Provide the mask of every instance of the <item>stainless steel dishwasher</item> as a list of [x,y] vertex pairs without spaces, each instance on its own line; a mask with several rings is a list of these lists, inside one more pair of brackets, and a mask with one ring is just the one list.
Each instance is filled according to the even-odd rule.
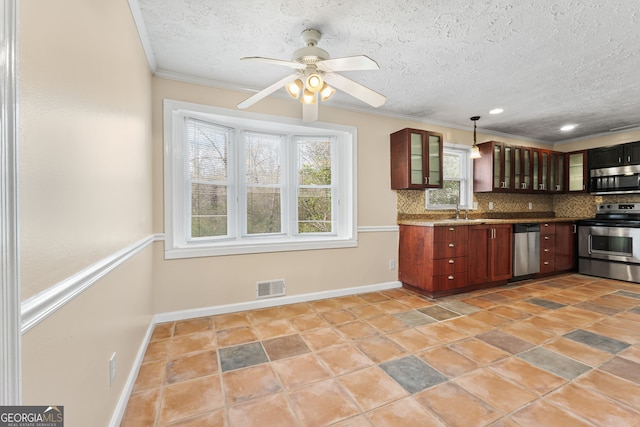
[[540,272],[540,225],[537,223],[522,223],[513,225],[513,275],[515,279],[524,279],[528,276]]

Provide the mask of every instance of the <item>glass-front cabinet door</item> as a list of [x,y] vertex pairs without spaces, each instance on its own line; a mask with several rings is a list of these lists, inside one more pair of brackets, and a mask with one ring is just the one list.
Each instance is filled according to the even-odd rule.
[[568,192],[587,192],[587,150],[583,151],[573,152],[566,154],[567,183],[567,188]]
[[441,188],[442,184],[442,134],[423,130],[406,128],[391,134],[391,189],[414,189]]
[[427,187],[442,187],[442,135],[437,133],[427,132],[426,134],[428,146],[428,164],[427,168],[428,172]]
[[565,192],[565,164],[564,153],[552,152],[550,155],[550,186],[549,190],[553,192]]
[[423,135],[420,133],[410,132],[410,184],[412,185],[421,186],[427,182],[423,182],[425,176],[423,166],[423,160],[424,156],[423,149]]
[[540,154],[538,150],[532,150],[532,190],[537,191],[539,190],[539,179],[540,159]]

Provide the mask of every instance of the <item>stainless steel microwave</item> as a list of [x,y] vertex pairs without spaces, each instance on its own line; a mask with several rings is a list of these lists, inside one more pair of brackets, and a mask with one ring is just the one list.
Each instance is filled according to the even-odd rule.
[[640,165],[628,165],[624,166],[596,169],[589,170],[589,191],[593,194],[613,194],[640,193]]

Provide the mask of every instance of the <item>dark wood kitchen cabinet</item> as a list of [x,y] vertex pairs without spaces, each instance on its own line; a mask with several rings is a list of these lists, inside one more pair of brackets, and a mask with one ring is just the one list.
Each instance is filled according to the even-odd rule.
[[442,162],[443,134],[424,130],[405,128],[390,135],[391,153],[391,189],[415,189],[442,188]]
[[556,245],[555,250],[555,271],[557,272],[573,270],[577,267],[577,228],[574,222],[559,222],[555,224],[555,241]]
[[399,253],[399,279],[404,285],[408,285],[417,291],[431,297],[452,293],[453,290],[467,286],[468,250],[468,226],[450,226],[436,227],[401,225],[400,230]]
[[545,274],[554,272],[556,269],[556,246],[555,223],[540,223],[540,274]]
[[640,164],[640,141],[617,145],[590,149],[588,152],[588,169],[596,169],[634,164]]
[[474,192],[511,192],[514,186],[513,169],[514,152],[513,147],[497,141],[490,141],[478,145],[481,157],[474,160]]
[[540,274],[542,275],[558,273],[575,269],[577,256],[576,250],[577,241],[576,228],[574,222],[558,222],[554,223],[540,223]]
[[532,167],[531,156],[532,148],[527,147],[513,146],[513,186],[514,192],[527,192],[531,190],[532,184]]
[[468,244],[471,249],[469,253],[469,285],[477,285],[491,282],[506,281],[512,277],[512,245],[513,241],[511,224],[484,224],[469,226],[469,237]]

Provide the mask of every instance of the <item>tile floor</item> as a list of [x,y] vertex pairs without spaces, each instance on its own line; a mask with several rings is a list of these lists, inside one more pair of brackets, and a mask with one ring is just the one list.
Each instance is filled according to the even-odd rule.
[[640,285],[573,274],[432,300],[402,289],[391,290],[160,324],[155,328],[131,396],[121,426],[279,426],[488,426],[640,426]]

